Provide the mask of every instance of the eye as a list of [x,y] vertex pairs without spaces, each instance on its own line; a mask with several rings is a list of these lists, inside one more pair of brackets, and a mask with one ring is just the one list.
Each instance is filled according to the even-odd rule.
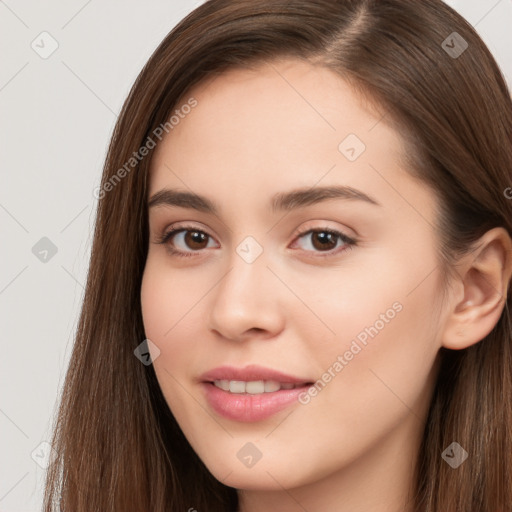
[[328,254],[323,254],[320,256],[329,256],[336,254],[345,250],[356,244],[355,240],[341,232],[335,230],[323,228],[313,229],[301,232],[297,236],[297,240],[304,240],[301,248],[306,251],[311,252],[323,252]]
[[177,228],[168,230],[162,237],[158,239],[156,243],[167,245],[168,249],[172,254],[185,257],[194,255],[194,252],[198,252],[204,249],[216,246],[215,243],[211,244],[209,242],[214,240],[210,235],[203,231],[191,226],[182,226]]
[[[315,255],[318,257],[326,257],[341,253],[357,243],[355,240],[339,231],[327,228],[318,228],[304,231],[297,234],[294,242],[291,247],[298,244],[301,249],[307,252],[318,253],[326,253]],[[215,243],[210,235],[204,231],[192,226],[180,226],[175,228],[171,228],[160,237],[155,243],[166,245],[171,254],[180,257],[188,257],[193,256],[205,249],[214,247],[218,247]],[[297,242],[303,240],[302,244]]]

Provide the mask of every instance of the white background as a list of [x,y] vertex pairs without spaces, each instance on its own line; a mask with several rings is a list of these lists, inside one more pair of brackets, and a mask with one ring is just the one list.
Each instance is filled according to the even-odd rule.
[[[0,35],[2,62],[0,73],[1,145],[0,153],[3,185],[0,191],[0,219],[2,230],[3,261],[0,278],[0,307],[2,322],[0,366],[0,512],[36,511],[41,509],[44,471],[32,458],[44,460],[46,447],[38,445],[50,438],[51,422],[70,352],[85,282],[96,202],[92,192],[99,182],[107,146],[119,110],[136,76],[155,48],[176,23],[202,1],[198,0],[154,0],[145,3],[132,0],[56,0],[43,2],[0,0]],[[512,81],[512,0],[450,0],[449,4],[458,10],[476,28],[499,62],[510,86]],[[43,237],[50,238],[58,252],[45,263],[33,254],[32,247]],[[49,50],[51,41],[40,42],[39,33],[46,31],[58,42],[58,49],[45,60],[31,48],[32,41]]]

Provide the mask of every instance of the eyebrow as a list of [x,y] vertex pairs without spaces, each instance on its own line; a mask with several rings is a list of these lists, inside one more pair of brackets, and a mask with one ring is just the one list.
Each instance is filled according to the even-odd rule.
[[[278,193],[274,195],[271,201],[271,207],[273,214],[282,211],[289,211],[319,203],[326,200],[333,199],[358,200],[366,202],[373,205],[382,206],[375,199],[360,191],[351,187],[343,186],[330,186],[326,187],[318,187],[298,189],[287,192]],[[193,209],[206,213],[218,215],[219,209],[214,202],[203,196],[190,192],[164,188],[153,195],[148,202],[148,207],[152,208],[160,206],[172,206]]]

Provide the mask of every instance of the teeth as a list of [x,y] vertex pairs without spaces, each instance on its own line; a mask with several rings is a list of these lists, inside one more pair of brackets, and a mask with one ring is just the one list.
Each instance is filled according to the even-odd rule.
[[232,393],[245,393],[246,389],[246,383],[242,381],[229,381],[229,391]]
[[264,393],[264,381],[251,381],[246,383],[245,384],[245,392],[251,394],[257,394]]
[[281,385],[279,382],[275,381],[265,381],[264,384],[264,392],[274,392],[279,390],[280,388],[281,390]]
[[227,380],[219,380],[221,381],[216,381],[216,385],[222,389],[226,391],[228,391],[230,390],[229,381]]
[[292,383],[280,383],[276,381],[262,381],[264,380],[246,382],[245,381],[214,380],[214,385],[222,390],[237,394],[256,394],[276,392],[281,389],[289,390],[297,386],[301,386],[301,384],[296,385]]

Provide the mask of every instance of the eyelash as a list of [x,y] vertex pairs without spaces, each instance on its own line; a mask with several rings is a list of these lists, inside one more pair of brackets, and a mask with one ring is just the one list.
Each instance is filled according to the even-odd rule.
[[[315,252],[319,253],[316,257],[324,258],[333,256],[350,249],[356,245],[356,240],[339,231],[327,228],[317,228],[313,229],[308,229],[297,233],[295,238],[299,239],[308,234],[313,233],[327,233],[338,237],[341,241],[345,243],[345,247],[337,248],[334,253],[332,248],[330,251],[304,251],[307,252]],[[189,226],[185,225],[169,230],[157,239],[155,243],[167,245],[167,248],[172,255],[180,257],[190,257],[201,251],[187,251],[185,252],[174,249],[169,242],[173,236],[183,231],[190,231],[204,234],[208,237],[213,238],[208,233],[193,226]]]

